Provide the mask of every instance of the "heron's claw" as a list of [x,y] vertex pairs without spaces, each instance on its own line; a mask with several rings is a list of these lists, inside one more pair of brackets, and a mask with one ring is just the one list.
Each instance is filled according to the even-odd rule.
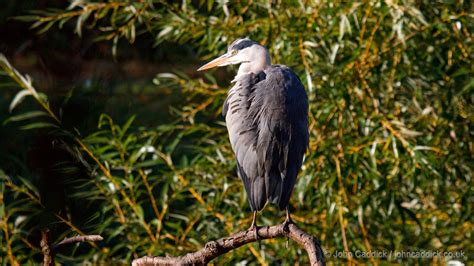
[[286,218],[284,222],[283,223],[283,224],[286,229],[288,229],[288,227],[290,224],[294,224],[294,222],[291,218],[290,212],[288,208],[286,210]]
[[254,231],[255,238],[258,242],[260,239],[260,238],[258,234],[258,226],[256,225],[252,225],[249,229]]

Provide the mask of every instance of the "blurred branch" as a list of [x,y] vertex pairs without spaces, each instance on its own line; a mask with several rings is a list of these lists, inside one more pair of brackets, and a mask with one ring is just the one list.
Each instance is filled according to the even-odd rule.
[[41,232],[42,236],[40,243],[41,250],[43,254],[43,265],[47,266],[48,265],[54,265],[54,256],[50,247],[49,236],[49,230],[45,230]]
[[200,250],[177,257],[159,257],[147,256],[137,259],[132,262],[132,266],[151,265],[202,265],[206,264],[215,258],[240,247],[246,244],[258,241],[262,239],[281,238],[288,237],[295,241],[307,251],[310,262],[310,265],[325,265],[324,258],[324,254],[317,240],[312,236],[302,230],[294,223],[283,224],[272,226],[257,227],[259,239],[257,239],[254,229],[250,229],[236,233],[236,234],[206,243],[204,247]]
[[151,14],[148,12],[153,10],[153,6],[147,2],[103,2],[101,3],[78,0],[71,3],[67,9],[51,9],[30,11],[29,14],[15,17],[19,21],[32,22],[31,29],[38,29],[37,33],[41,34],[47,31],[56,23],[60,29],[70,20],[76,20],[75,33],[81,36],[83,27],[93,28],[97,25],[102,25],[101,21],[111,21],[103,26],[98,27],[103,34],[95,40],[113,40],[113,54],[115,55],[118,38],[125,37],[130,43],[134,42],[136,35],[148,31],[152,31],[151,21],[160,16],[157,13]]
[[54,249],[58,248],[59,246],[73,243],[86,242],[93,241],[91,242],[99,241],[103,240],[103,237],[99,235],[78,235],[78,236],[67,238],[66,238],[57,244],[54,245]]
[[[8,221],[8,219],[7,215],[3,215],[2,219],[0,221],[1,228],[3,232],[5,240],[7,251],[7,256],[10,263],[10,265],[11,265],[15,266],[20,265],[16,259],[13,253],[13,250],[11,246],[10,234],[7,221]],[[2,198],[0,198],[0,200],[4,200],[3,199],[3,195],[0,195]]]
[[74,17],[82,15],[86,13],[98,10],[109,8],[116,8],[126,6],[126,3],[117,2],[101,3],[83,3],[80,1],[75,1],[73,5],[72,5],[67,9],[71,9],[78,6],[82,9],[74,11],[60,11],[59,13],[47,16],[48,15],[42,16],[38,16],[37,19],[41,22],[56,21],[68,17]]
[[51,244],[49,240],[49,230],[45,230],[41,232],[42,236],[40,243],[41,250],[43,254],[43,265],[47,266],[48,265],[54,265],[54,258],[55,252],[58,247],[63,245],[84,242],[90,242],[99,241],[103,240],[103,237],[99,235],[85,235],[66,238],[60,242],[54,245]]

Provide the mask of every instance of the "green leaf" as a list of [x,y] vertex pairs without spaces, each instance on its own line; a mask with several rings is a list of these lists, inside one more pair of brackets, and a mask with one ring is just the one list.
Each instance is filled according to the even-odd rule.
[[11,88],[18,87],[18,84],[13,82],[2,82],[4,83],[0,83],[0,88],[2,87],[6,87]]
[[134,115],[130,117],[122,127],[120,131],[120,137],[122,138],[135,119],[136,117],[136,115]]
[[55,22],[54,20],[49,22],[38,31],[37,30],[37,34],[42,34],[49,30],[54,24]]
[[17,93],[15,97],[13,99],[9,107],[9,111],[11,112],[19,103],[21,103],[25,96],[32,95],[32,92],[28,90],[21,90],[21,91]]
[[46,122],[38,122],[30,124],[20,127],[20,129],[25,130],[37,129],[44,128],[58,128],[58,126],[54,124]]
[[41,111],[29,111],[31,112],[24,113],[19,115],[13,116],[5,120],[3,124],[5,125],[11,122],[16,122],[25,120],[42,116],[47,116],[49,115],[45,112]]
[[22,16],[15,16],[12,18],[19,21],[28,22],[36,21],[40,18],[38,16],[34,15],[24,15]]
[[31,181],[24,177],[19,176],[15,177],[20,180],[22,184],[28,188],[28,190],[34,194],[38,197],[38,199],[40,198],[39,194],[38,189]]

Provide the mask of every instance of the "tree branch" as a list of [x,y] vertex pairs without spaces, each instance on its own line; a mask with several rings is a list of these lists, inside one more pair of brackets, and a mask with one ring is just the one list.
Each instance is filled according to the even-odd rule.
[[50,247],[49,236],[49,230],[45,230],[41,232],[42,236],[40,243],[41,250],[43,254],[43,261],[42,265],[48,266],[49,265],[54,265],[54,256]]
[[40,243],[41,250],[43,254],[43,261],[42,265],[47,266],[51,265],[55,265],[54,262],[54,258],[56,254],[58,247],[65,245],[74,243],[87,242],[92,242],[99,241],[103,240],[102,236],[98,235],[79,235],[74,237],[66,238],[60,242],[54,245],[51,244],[49,240],[49,230],[48,229],[41,231],[42,237]]
[[55,249],[62,245],[74,243],[83,242],[92,242],[99,241],[103,240],[103,237],[99,235],[79,235],[77,236],[66,238],[60,242],[54,245],[54,249]]
[[[137,259],[132,262],[132,266],[153,265],[205,265],[213,259],[246,244],[257,241],[254,229],[247,229],[249,230],[239,232],[233,235],[209,242],[200,250],[177,257],[159,257],[147,256]],[[325,265],[324,258],[324,254],[317,240],[312,236],[302,230],[293,223],[270,226],[258,227],[258,235],[260,240],[264,239],[288,237],[295,241],[307,251],[311,265]]]

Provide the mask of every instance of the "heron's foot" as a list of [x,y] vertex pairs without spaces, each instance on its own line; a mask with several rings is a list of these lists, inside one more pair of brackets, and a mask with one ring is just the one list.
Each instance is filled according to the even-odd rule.
[[[287,217],[283,223],[283,229],[288,235],[289,231],[289,225],[294,224],[293,220],[290,218],[289,220]],[[287,235],[286,239],[286,243],[285,243],[286,248],[289,248],[289,238]]]
[[286,218],[284,222],[283,223],[284,228],[288,233],[289,228],[287,227],[291,224],[295,224],[291,217],[288,207],[286,210]]
[[253,230],[255,235],[255,238],[258,242],[260,239],[260,238],[258,234],[258,227],[256,221],[257,217],[257,213],[258,212],[254,211],[253,216],[253,218],[251,226],[250,226],[249,230]]
[[[284,222],[283,223],[283,228],[286,233],[289,233],[289,225],[294,224],[295,224],[293,220],[291,218],[290,211],[289,213],[289,209],[287,206],[286,211],[286,218]],[[289,246],[289,238],[287,235],[286,244],[286,248],[290,247]]]
[[290,218],[286,218],[284,222],[283,223],[284,226],[287,227],[291,224],[295,224],[295,223],[291,218],[290,216]]
[[247,230],[253,230],[254,232],[255,238],[258,242],[260,239],[260,238],[258,234],[258,229],[259,229],[257,225],[252,224],[250,228]]

